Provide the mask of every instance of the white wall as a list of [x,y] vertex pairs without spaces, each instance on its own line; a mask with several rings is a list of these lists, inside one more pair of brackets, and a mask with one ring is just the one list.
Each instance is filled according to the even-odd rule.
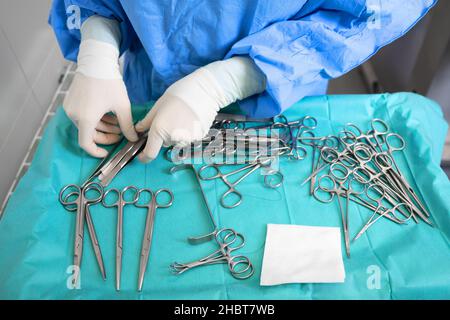
[[47,24],[48,16],[51,0],[0,0],[0,165],[0,204],[6,195],[9,188],[25,156],[34,135],[40,124],[58,84],[58,80],[66,62],[62,58],[51,29]]

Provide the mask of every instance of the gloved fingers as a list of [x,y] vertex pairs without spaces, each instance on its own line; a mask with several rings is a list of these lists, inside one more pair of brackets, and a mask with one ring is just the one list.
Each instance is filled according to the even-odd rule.
[[170,136],[170,145],[175,145],[179,147],[183,147],[186,146],[192,142],[193,142],[192,132],[189,131],[185,129],[178,128],[174,130],[173,131]]
[[109,145],[114,144],[120,141],[121,140],[121,136],[117,134],[107,133],[96,131],[94,135],[94,142],[98,144]]
[[120,127],[111,124],[103,121],[100,121],[97,125],[96,129],[99,131],[106,133],[110,133],[118,135],[119,134],[121,134],[121,130]]
[[133,122],[131,111],[131,106],[128,101],[127,104],[123,104],[115,109],[115,113],[117,117],[119,125],[124,135],[129,141],[134,142],[138,140],[138,137],[134,127]]
[[159,105],[161,105],[161,100],[165,97],[163,96],[158,100],[152,108],[142,120],[137,123],[135,127],[137,132],[141,133],[146,131],[149,130],[156,115],[159,108]]
[[161,136],[153,126],[149,131],[146,145],[144,149],[138,157],[140,161],[146,163],[151,161],[155,159],[158,155],[160,151],[163,144],[163,139]]
[[94,141],[94,138],[96,134],[96,129],[95,131],[96,123],[94,122],[89,122],[85,121],[78,123],[78,140],[80,147],[92,156],[100,158],[106,157],[108,153],[106,150],[97,146]]
[[118,121],[117,117],[113,114],[105,114],[101,119],[102,121],[112,125],[118,125]]

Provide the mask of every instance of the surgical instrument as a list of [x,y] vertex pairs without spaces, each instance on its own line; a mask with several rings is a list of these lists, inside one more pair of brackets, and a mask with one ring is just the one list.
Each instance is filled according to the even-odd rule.
[[[344,197],[371,210],[372,214],[353,240],[357,239],[363,234],[377,221],[383,217],[398,224],[403,224],[412,219],[417,222],[418,218],[431,225],[428,211],[415,192],[403,175],[393,153],[405,150],[406,143],[404,139],[396,133],[391,132],[386,122],[381,119],[373,119],[370,123],[370,129],[365,134],[356,124],[346,124],[337,136],[329,136],[339,143],[332,146],[319,147],[320,136],[316,138],[313,134],[304,134],[299,137],[299,141],[320,150],[319,162],[321,159],[324,164],[312,168],[312,174],[304,181],[306,182],[318,176],[323,170],[328,169],[328,173],[319,178],[319,185],[314,188],[313,196],[318,200],[327,203],[337,196],[342,216],[342,207],[339,198]],[[355,193],[350,184],[350,180],[365,186],[363,193]],[[348,242],[348,223],[343,223],[344,233],[347,233],[346,246]],[[328,198],[324,200],[320,198],[319,193],[329,193]],[[348,219],[348,212],[344,218]],[[399,217],[396,213],[400,214],[404,217]]]
[[254,272],[253,266],[247,257],[242,255],[231,255],[232,252],[243,247],[245,243],[244,237],[241,234],[237,233],[232,229],[220,229],[215,234],[214,238],[218,245],[219,249],[208,255],[196,261],[188,263],[182,263],[174,262],[170,267],[175,274],[181,274],[188,270],[199,266],[212,264],[225,263],[228,265],[228,269],[234,278],[241,280],[249,278]]
[[[94,204],[98,203],[102,200],[100,198],[97,202],[93,203],[87,203],[85,210],[85,217],[91,242],[95,255],[98,266],[104,280],[106,280],[106,273],[104,265],[103,258],[100,246],[94,225],[90,211],[90,206]],[[78,192],[72,192],[68,194],[64,197],[64,202],[70,202],[70,198],[71,199],[78,196]],[[76,206],[72,207],[68,205],[65,207],[67,211],[76,212],[77,210]]]
[[[149,189],[140,189],[138,193],[138,199],[135,203],[135,207],[146,208],[147,212],[144,235],[142,242],[142,246],[141,250],[139,268],[138,287],[138,291],[141,291],[143,286],[144,278],[148,263],[150,252],[152,240],[153,230],[155,219],[156,210],[159,208],[167,208],[171,206],[173,202],[174,197],[172,191],[165,189],[160,189],[154,192]],[[150,196],[150,200],[146,203],[142,204],[139,201],[143,193],[148,193]],[[158,196],[165,194],[169,196],[168,202],[162,202],[158,201]]]
[[[116,290],[120,292],[121,280],[122,263],[123,247],[123,211],[125,206],[134,204],[137,202],[139,195],[139,189],[133,186],[128,186],[121,190],[115,189],[110,189],[106,191],[102,200],[103,206],[107,208],[117,208],[117,215],[116,238]],[[111,202],[107,199],[109,194],[115,194],[117,198],[115,201]],[[126,197],[127,193],[133,194],[131,200],[127,200]]]
[[[72,285],[77,285],[80,273],[81,263],[83,250],[84,228],[84,224],[87,204],[97,203],[103,198],[103,187],[97,183],[89,183],[82,187],[73,184],[65,186],[60,192],[59,196],[59,200],[64,207],[76,207],[76,219],[74,239],[74,243],[73,264],[75,268],[75,273],[72,281]],[[75,199],[71,200],[71,195],[75,195]],[[68,194],[69,196],[64,196]]]
[[[271,158],[265,161],[247,165],[228,173],[222,173],[220,168],[227,165],[212,164],[201,167],[198,173],[201,180],[209,181],[210,180],[221,179],[229,188],[222,196],[220,200],[221,205],[225,208],[234,208],[241,204],[243,197],[241,193],[236,188],[240,183],[259,168],[270,165]],[[277,188],[282,184],[283,176],[280,171],[272,171],[270,175],[264,175],[264,181],[265,185],[271,188]],[[232,183],[229,178],[244,171],[244,174]],[[235,202],[227,202],[226,199],[233,196],[237,198]],[[269,179],[267,177],[277,175],[279,179]],[[278,181],[275,185],[270,181]]]
[[113,161],[110,166],[109,166],[104,170],[102,172],[99,176],[100,183],[104,186],[108,186],[117,174],[128,164],[132,161],[145,146],[147,140],[147,136],[142,136],[138,141],[133,143],[130,147],[128,143],[124,150],[124,152],[119,155],[124,157],[118,157],[119,160]]
[[203,236],[188,239],[191,244],[196,244],[214,239],[219,248],[219,249],[208,255],[194,262],[186,263],[182,263],[174,262],[170,267],[175,274],[180,274],[188,270],[199,266],[223,263],[227,263],[228,269],[234,278],[242,280],[246,279],[252,276],[254,272],[254,267],[248,258],[242,255],[231,256],[231,253],[243,247],[245,243],[245,240],[243,235],[230,228],[225,228],[219,229],[208,203],[207,199],[202,187],[199,175],[192,164],[182,164],[171,168],[170,172],[173,174],[178,171],[185,169],[191,169],[194,173],[204,201],[211,222],[215,230]]

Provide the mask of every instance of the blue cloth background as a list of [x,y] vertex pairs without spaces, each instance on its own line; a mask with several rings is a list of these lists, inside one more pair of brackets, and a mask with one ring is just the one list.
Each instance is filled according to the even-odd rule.
[[[171,188],[176,196],[172,208],[157,211],[150,260],[142,294],[136,291],[139,256],[146,210],[132,207],[125,207],[122,289],[118,294],[114,288],[115,211],[98,206],[91,208],[104,258],[107,274],[106,282],[101,279],[87,233],[85,237],[80,290],[67,290],[67,268],[72,262],[75,216],[64,209],[57,200],[60,189],[66,184],[82,182],[99,162],[80,151],[76,143],[77,132],[61,108],[49,124],[29,170],[20,182],[8,205],[0,226],[0,298],[5,299],[197,299],[246,299],[251,298],[270,299],[413,299],[450,298],[450,262],[449,247],[450,225],[450,182],[439,166],[447,126],[437,104],[421,96],[401,93],[392,95],[326,96],[307,98],[290,108],[286,115],[293,119],[310,114],[319,120],[317,135],[336,133],[340,125],[353,122],[364,128],[368,127],[369,120],[375,117],[385,119],[394,131],[403,135],[408,147],[396,157],[404,172],[431,211],[434,228],[423,223],[400,226],[387,221],[379,221],[360,239],[351,246],[352,257],[348,259],[344,256],[346,279],[344,284],[294,284],[260,288],[259,281],[267,223],[298,224],[316,226],[340,226],[337,204],[321,204],[308,195],[308,187],[300,187],[300,182],[310,174],[311,158],[300,162],[282,161],[281,169],[285,176],[284,185],[275,191],[262,186],[262,176],[255,174],[239,186],[245,197],[242,205],[232,210],[220,208],[218,200],[225,188],[220,181],[204,183],[209,201],[222,227],[232,227],[246,236],[246,245],[240,252],[250,257],[256,268],[255,274],[251,279],[240,281],[231,277],[225,265],[202,267],[179,276],[172,275],[167,268],[172,261],[187,262],[204,256],[214,249],[213,243],[192,246],[185,241],[188,236],[202,234],[209,230],[209,221],[192,173],[185,171],[172,176],[167,172],[172,165],[161,157],[149,165],[143,165],[134,160],[113,182],[112,187],[123,187],[131,183],[139,187]],[[369,217],[369,211],[352,204],[350,214],[350,231],[353,236]],[[380,289],[370,289],[367,284],[373,265],[381,271]],[[143,115],[147,107],[135,107],[136,117]]]

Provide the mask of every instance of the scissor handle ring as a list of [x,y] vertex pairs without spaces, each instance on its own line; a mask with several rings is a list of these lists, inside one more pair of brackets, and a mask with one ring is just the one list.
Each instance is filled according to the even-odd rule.
[[[111,188],[105,192],[102,201],[102,205],[107,208],[111,208],[119,206],[120,202],[121,194],[120,190],[119,190],[115,188]],[[114,194],[112,193],[116,194],[117,198],[117,200],[112,203],[108,203],[107,198],[109,194]]]
[[[352,178],[348,179],[348,190],[349,194],[358,195],[364,194],[367,188],[367,185],[360,182],[356,179],[354,177],[350,177]],[[361,185],[362,186],[363,186],[362,190],[356,190],[354,187],[354,183],[355,181]]]
[[321,158],[327,163],[333,163],[339,159],[340,155],[338,151],[332,148],[328,147],[323,147],[320,153]]
[[319,146],[320,149],[322,149],[326,147],[333,149],[337,149],[340,143],[341,143],[338,137],[334,135],[329,135],[320,140],[322,142],[322,146]]
[[386,153],[379,153],[377,154],[376,154],[374,159],[376,164],[382,169],[387,170],[392,168],[393,166],[393,161],[391,157]]
[[[126,205],[135,204],[138,200],[139,194],[139,190],[137,187],[133,186],[126,186],[125,189],[124,187],[120,193],[121,200],[124,205]],[[131,201],[127,201],[125,197],[126,193],[131,190],[132,191],[134,191],[134,196],[132,200]]]
[[350,173],[350,172],[347,167],[343,164],[339,162],[337,162],[330,165],[330,175],[333,179],[334,181],[338,180],[339,181],[344,181],[349,177]]
[[[391,133],[386,136],[385,142],[390,152],[395,151],[401,151],[405,149],[406,145],[406,143],[402,136],[396,133]],[[395,139],[400,142],[400,145],[396,146],[392,141],[395,137]]]
[[[322,176],[318,179],[318,186],[321,190],[326,192],[330,192],[334,193],[333,189],[334,190],[336,190],[337,185],[335,180],[332,176],[327,174]],[[324,179],[327,179],[332,182],[330,188],[327,187],[323,185],[325,183],[322,181],[327,181]]]
[[[335,193],[327,191],[326,191],[322,189],[318,186],[316,187],[315,187],[312,194],[315,199],[320,202],[326,204],[331,203],[334,199]],[[319,191],[321,191],[329,195],[329,199],[325,199],[325,200],[320,198],[318,194]]]
[[[228,185],[229,186],[229,190],[225,192],[222,196],[220,201],[221,205],[225,208],[230,209],[234,208],[238,206],[242,203],[243,198],[242,194],[238,191],[232,186]],[[237,197],[237,201],[230,205],[226,204],[226,198],[230,198],[228,197],[232,195],[234,195]]]
[[[371,121],[371,126],[373,133],[374,137],[375,136],[385,135],[389,133],[390,129],[388,125],[384,120],[377,118],[376,118]],[[378,123],[378,127],[377,125]]]
[[[275,189],[279,187],[283,184],[284,179],[284,175],[279,171],[273,170],[272,171],[265,175],[264,178],[264,185],[270,188]],[[274,182],[275,180],[275,184]]]
[[[215,237],[220,244],[226,245],[235,241],[235,240],[238,235],[238,233],[233,229],[228,228],[224,228],[215,232]],[[228,240],[231,236],[231,240],[228,241]]]
[[[154,200],[155,198],[154,192],[151,189],[147,188],[142,188],[144,189],[139,189],[138,194],[138,199],[134,204],[136,207],[141,208],[149,208]],[[144,192],[150,193],[149,194],[150,196],[150,200],[144,204],[140,204],[139,201],[139,200]]]
[[[392,215],[397,221],[398,222],[402,224],[405,223],[411,219],[413,215],[413,210],[411,204],[401,202],[403,203],[397,203],[394,207],[389,210]],[[396,211],[400,211],[399,210],[398,208],[402,206],[404,206],[408,208],[409,214],[407,217],[401,217],[399,218],[395,213]]]
[[339,163],[343,166],[348,170],[350,169],[354,169],[358,164],[358,162],[354,159],[347,156],[343,156],[339,159],[341,160],[337,163]]
[[[229,269],[231,273],[234,278],[239,280],[243,280],[247,279],[252,276],[254,272],[254,268],[248,257],[241,255],[238,255],[234,256],[229,256],[227,259]],[[243,265],[245,267],[241,270],[239,270],[239,267]]]
[[273,122],[272,126],[281,124],[285,126],[289,124],[289,122],[285,115],[280,114],[275,116],[274,115],[272,122],[273,120]]
[[[366,197],[373,201],[380,204],[383,199],[385,198],[386,194],[386,190],[380,185],[370,184],[368,188],[366,190]],[[378,195],[379,196],[373,196],[371,192],[369,191],[373,189]]]
[[[303,144],[306,145],[313,147],[316,147],[317,145],[315,141],[316,136],[315,135],[313,131],[309,130],[304,130],[306,131],[302,131],[300,135],[298,135],[297,140],[298,141]],[[307,141],[304,141],[305,140]]]
[[[223,238],[223,243],[225,251],[226,249],[226,254],[231,255],[232,252],[241,249],[245,244],[245,239],[243,235],[234,231],[235,230],[230,230],[233,232],[228,234]],[[227,239],[230,237],[233,236],[230,241]]]
[[[317,119],[311,116],[305,116],[301,121],[301,126],[309,130],[314,130],[317,126]],[[308,121],[312,122],[309,124],[307,124]]]
[[[61,202],[67,211],[73,212],[77,211],[78,208],[76,202],[77,201],[79,196],[79,192],[77,191],[73,191],[65,196],[64,199],[64,203],[67,203],[65,204],[64,204]],[[72,197],[76,197],[76,200],[72,201],[67,200],[71,198]]]
[[347,123],[344,127],[344,129],[342,130],[352,133],[355,137],[357,139],[362,136],[363,136],[363,132],[362,131],[356,124],[352,123]]
[[374,155],[372,150],[366,144],[358,142],[353,147],[353,153],[357,160],[360,162],[366,163],[372,159]]
[[296,145],[292,149],[289,158],[293,160],[301,160],[305,159],[308,153],[307,151],[304,147]]
[[[218,166],[213,164],[214,165],[206,165],[201,167],[198,172],[198,177],[199,175],[200,179],[205,181],[212,180],[219,178],[222,176]],[[210,175],[205,174],[204,172],[207,172],[207,170],[212,170],[214,174]]]
[[357,143],[358,139],[354,132],[348,130],[344,128],[343,130],[339,132],[339,136],[337,137],[336,137],[339,143],[343,144],[346,147],[350,147],[354,146]]
[[61,204],[65,207],[70,206],[77,205],[78,198],[75,200],[71,202],[67,202],[66,199],[69,197],[67,196],[63,197],[66,191],[72,188],[76,190],[69,193],[71,195],[77,193],[80,198],[82,196],[81,189],[78,185],[73,184],[69,184],[62,188],[59,194],[59,200]]
[[[155,192],[154,195],[154,200],[156,204],[156,207],[161,208],[167,208],[171,206],[173,204],[174,198],[173,192],[171,190],[164,188],[165,189],[160,189]],[[162,195],[160,194],[165,194],[169,195],[169,201],[168,201],[164,203],[160,203],[158,200],[158,195]]]
[[358,166],[353,169],[353,175],[358,182],[365,184],[369,184],[374,178],[374,176],[364,168],[360,166]]
[[[96,203],[100,202],[103,198],[104,194],[104,189],[102,185],[96,182],[92,182],[88,184],[82,189],[83,196],[86,202],[89,203]],[[99,194],[95,197],[89,197],[89,191],[94,191],[98,193]]]

